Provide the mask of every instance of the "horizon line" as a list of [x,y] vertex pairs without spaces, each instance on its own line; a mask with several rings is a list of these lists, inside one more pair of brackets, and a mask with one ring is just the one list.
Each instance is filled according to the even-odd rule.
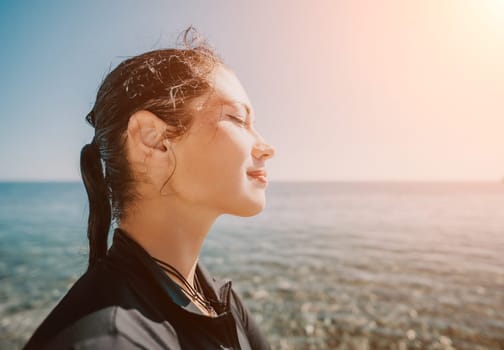
[[[287,179],[269,180],[269,183],[504,183],[504,179],[440,179],[300,179]],[[83,183],[82,179],[0,179],[0,183]]]

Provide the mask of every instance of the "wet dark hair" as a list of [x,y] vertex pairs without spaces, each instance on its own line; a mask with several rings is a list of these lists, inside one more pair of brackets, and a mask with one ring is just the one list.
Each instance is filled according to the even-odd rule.
[[[89,213],[87,233],[89,241],[89,270],[108,253],[108,235],[112,219],[119,224],[125,213],[125,209],[140,196],[135,190],[135,180],[127,159],[125,145],[127,128],[130,116],[140,110],[146,110],[154,114],[172,127],[169,132],[167,128],[165,137],[172,139],[182,136],[192,125],[193,118],[190,102],[212,90],[210,76],[216,65],[223,62],[220,58],[201,36],[194,27],[190,26],[179,35],[183,35],[182,48],[161,49],[148,52],[129,58],[121,63],[106,76],[98,90],[94,106],[85,119],[95,130],[93,141],[82,148],[80,158],[81,175],[87,192],[89,203]],[[171,178],[173,171],[165,183]]]

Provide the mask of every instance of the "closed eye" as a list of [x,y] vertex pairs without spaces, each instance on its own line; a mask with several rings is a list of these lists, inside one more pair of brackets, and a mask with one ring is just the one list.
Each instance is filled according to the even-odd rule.
[[239,124],[243,126],[247,125],[247,121],[242,118],[229,114],[226,115],[239,123]]

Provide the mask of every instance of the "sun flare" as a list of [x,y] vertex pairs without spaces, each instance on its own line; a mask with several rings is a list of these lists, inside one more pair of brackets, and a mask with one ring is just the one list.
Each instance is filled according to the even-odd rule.
[[496,31],[500,33],[504,33],[504,0],[481,0],[474,3],[473,7],[479,7],[481,12],[480,20],[488,25],[491,29]]

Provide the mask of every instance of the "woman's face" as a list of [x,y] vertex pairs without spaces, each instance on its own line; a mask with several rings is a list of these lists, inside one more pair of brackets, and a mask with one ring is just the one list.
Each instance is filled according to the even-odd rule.
[[201,109],[195,113],[194,123],[181,140],[172,146],[176,159],[176,169],[169,184],[182,200],[222,213],[243,216],[251,216],[261,212],[265,205],[265,189],[267,184],[254,177],[247,175],[249,171],[261,169],[266,170],[266,160],[272,157],[275,151],[273,147],[265,142],[253,125],[255,116],[245,90],[233,72],[223,66],[218,66],[214,71],[214,92],[193,102],[203,104]]

